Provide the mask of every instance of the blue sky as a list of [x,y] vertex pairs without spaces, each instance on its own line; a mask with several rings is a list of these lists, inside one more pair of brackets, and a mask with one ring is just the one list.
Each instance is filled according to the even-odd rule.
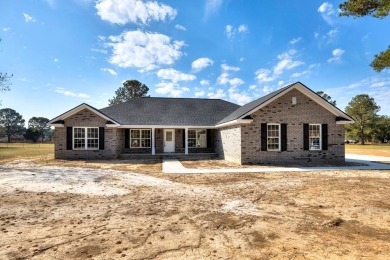
[[344,109],[353,96],[364,93],[372,96],[381,107],[380,114],[390,115],[390,71],[374,72],[369,65],[374,55],[390,45],[390,18],[380,20],[369,17],[357,19],[338,16],[338,1],[268,0],[264,1],[234,0],[160,1],[134,0],[18,0],[2,0],[0,4],[0,71],[14,74],[10,92],[1,93],[2,107],[15,109],[27,120],[34,115],[52,118],[84,102],[98,108],[106,107],[115,90],[127,79],[136,79],[148,85],[152,96],[222,98],[240,104],[244,104],[292,82],[300,81],[315,91],[323,90],[336,100],[339,108]]

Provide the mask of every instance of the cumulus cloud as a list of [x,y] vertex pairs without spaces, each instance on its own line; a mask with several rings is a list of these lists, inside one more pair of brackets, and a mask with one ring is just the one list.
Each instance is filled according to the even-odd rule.
[[296,49],[292,49],[284,53],[278,55],[277,57],[279,60],[272,70],[264,68],[260,69],[255,72],[256,77],[255,77],[259,83],[270,82],[275,80],[276,79],[287,70],[290,70],[304,64],[304,62],[295,59]]
[[202,97],[206,94],[205,91],[198,91],[196,92],[195,92],[194,96],[197,98]]
[[64,94],[62,95],[69,96],[83,98],[89,98],[90,96],[84,93],[75,93],[71,91],[66,90],[63,88],[58,87],[58,88],[55,89],[55,93],[56,92],[60,94]]
[[334,8],[332,4],[328,2],[323,2],[325,3],[321,4],[317,11],[320,13],[323,18],[329,25],[333,25],[334,24],[334,20],[333,19],[335,16],[335,12]]
[[193,70],[198,71],[199,71],[203,69],[213,65],[214,61],[209,58],[205,57],[201,58],[200,58],[194,61],[193,61],[191,66]]
[[207,80],[201,80],[200,83],[203,87],[204,86],[210,85],[210,82]]
[[184,31],[187,31],[186,27],[183,26],[179,24],[176,24],[175,27],[176,29]]
[[335,62],[341,62],[341,59],[342,55],[346,52],[342,49],[338,48],[332,51],[332,57],[327,60],[328,63]]
[[4,30],[2,31],[7,32],[11,30],[11,28],[10,27],[6,27],[2,29]]
[[217,89],[216,92],[211,92],[207,94],[208,97],[212,99],[224,99],[226,96],[226,94],[223,89]]
[[117,72],[115,70],[108,68],[101,68],[101,71],[106,72],[114,76],[117,76]]
[[291,75],[290,77],[292,78],[296,78],[301,77],[306,75],[310,75],[313,69],[320,67],[320,65],[318,64],[312,64],[305,70],[300,72],[296,72]]
[[59,59],[58,58],[54,58],[54,62],[59,62]]
[[252,99],[247,93],[239,90],[236,86],[231,86],[228,91],[229,93],[229,97],[230,99],[238,104],[243,105],[249,103]]
[[97,12],[101,19],[112,23],[117,24],[123,25],[128,23],[143,24],[148,24],[152,21],[164,21],[168,19],[173,20],[177,14],[177,11],[171,7],[165,4],[154,1],[130,0],[98,0],[95,5]]
[[222,70],[227,71],[240,71],[240,68],[238,67],[229,66],[226,64],[222,64],[221,66]]
[[156,88],[155,92],[159,94],[167,95],[173,97],[181,97],[184,92],[188,92],[190,89],[187,87],[180,87],[177,83],[169,82],[161,82],[157,84],[156,85],[157,88]]
[[226,25],[225,28],[225,33],[228,39],[232,39],[236,37],[237,34],[244,34],[248,32],[248,26],[243,24],[242,24],[237,27],[239,28],[235,28],[231,25]]
[[32,22],[36,22],[36,19],[32,16],[28,15],[30,14],[24,13],[23,12],[24,19],[26,23]]
[[196,79],[196,77],[195,75],[183,73],[174,69],[170,68],[168,69],[161,69],[157,72],[157,76],[162,79],[167,80],[169,80],[175,83],[182,81],[192,81]]
[[242,79],[238,78],[230,78],[230,75],[228,73],[224,72],[217,78],[217,83],[220,85],[224,85],[228,84],[232,86],[237,86],[241,85],[245,83]]
[[110,63],[126,68],[139,68],[141,72],[147,71],[158,68],[161,65],[171,65],[184,54],[180,50],[185,44],[181,41],[172,41],[171,38],[163,34],[146,32],[139,30],[135,31],[128,31],[116,36],[112,36],[108,37],[108,42],[106,42],[104,46],[112,48],[112,54],[109,60]]

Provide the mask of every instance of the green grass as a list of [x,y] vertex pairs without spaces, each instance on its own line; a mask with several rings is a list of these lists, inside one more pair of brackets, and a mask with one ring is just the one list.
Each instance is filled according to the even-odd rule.
[[386,143],[388,144],[367,144],[363,145],[357,144],[346,144],[345,147],[346,153],[360,154],[365,155],[388,156],[390,156],[390,143]]
[[0,160],[9,159],[28,157],[40,156],[45,155],[49,155],[54,153],[54,144],[42,144],[36,143],[38,144],[22,143],[0,143]]

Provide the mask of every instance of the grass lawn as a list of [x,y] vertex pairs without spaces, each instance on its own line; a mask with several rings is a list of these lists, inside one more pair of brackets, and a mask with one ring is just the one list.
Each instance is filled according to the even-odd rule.
[[386,144],[367,144],[363,145],[357,144],[347,144],[345,145],[345,149],[346,153],[357,154],[364,155],[385,156],[386,156],[390,157],[390,143]]
[[49,155],[54,153],[54,144],[42,144],[36,143],[38,144],[22,143],[9,143],[11,144],[4,143],[0,143],[0,160],[12,159],[16,158],[25,157],[40,156],[45,155]]

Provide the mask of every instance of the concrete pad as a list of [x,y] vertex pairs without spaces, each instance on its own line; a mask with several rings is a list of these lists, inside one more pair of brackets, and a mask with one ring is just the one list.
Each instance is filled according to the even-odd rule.
[[390,164],[376,163],[379,162],[390,162],[390,157],[370,156],[358,155],[346,154],[346,162],[354,162],[364,164],[366,165],[361,166],[342,166],[320,167],[292,167],[252,168],[237,168],[215,169],[202,169],[186,168],[176,159],[164,159],[162,169],[164,173],[192,174],[209,173],[240,173],[263,172],[282,172],[315,171],[338,170],[390,170]]

